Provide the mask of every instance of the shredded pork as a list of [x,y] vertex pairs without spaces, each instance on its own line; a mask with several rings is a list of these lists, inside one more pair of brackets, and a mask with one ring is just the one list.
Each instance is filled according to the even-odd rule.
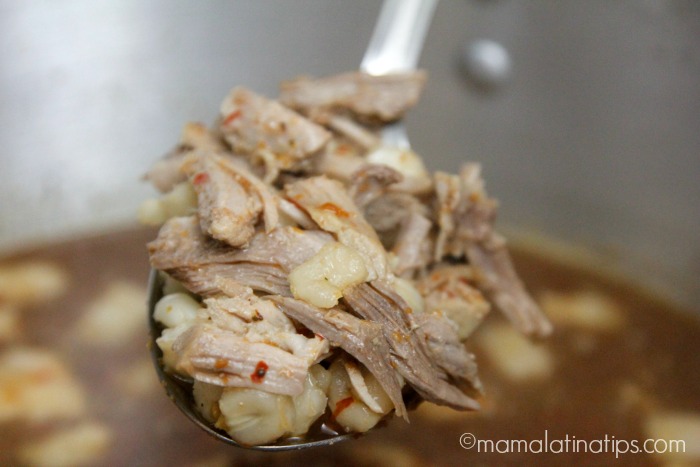
[[[482,390],[475,359],[463,343],[474,333],[492,307],[502,311],[525,335],[546,336],[552,327],[526,291],[513,266],[503,238],[494,230],[497,203],[486,194],[478,165],[467,163],[457,176],[441,172],[430,175],[416,153],[382,146],[375,125],[397,120],[416,103],[425,82],[424,72],[378,77],[354,73],[319,79],[304,78],[284,83],[278,101],[238,86],[224,100],[216,130],[190,123],[178,149],[153,166],[147,177],[164,194],[188,184],[197,196],[196,208],[174,206],[169,212],[191,214],[167,219],[148,248],[151,265],[178,282],[197,299],[198,312],[160,319],[165,328],[158,342],[170,369],[198,382],[194,386],[212,396],[205,415],[236,439],[249,440],[251,426],[277,426],[267,434],[258,432],[254,439],[272,443],[286,432],[277,422],[289,418],[312,423],[327,403],[326,415],[350,430],[367,431],[391,410],[408,421],[405,397],[414,397],[460,410],[478,410],[476,398]],[[242,399],[269,408],[252,415],[230,401]],[[185,299],[191,308],[193,299],[167,295],[159,310]],[[293,413],[312,399],[313,411]],[[238,417],[247,417],[246,430],[239,431]],[[282,411],[269,409],[270,395]]]
[[427,78],[425,71],[416,71],[411,73],[376,76],[360,73],[348,73],[326,78],[317,79],[303,78],[285,82],[281,86],[280,101],[286,105],[307,112],[319,109],[350,111],[357,116],[389,122],[397,119],[417,103]]

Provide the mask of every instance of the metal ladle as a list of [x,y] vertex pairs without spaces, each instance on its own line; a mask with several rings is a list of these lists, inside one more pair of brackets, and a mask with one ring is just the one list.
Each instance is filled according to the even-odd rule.
[[[361,71],[374,75],[411,71],[415,69],[436,4],[438,0],[384,0],[372,37],[360,66]],[[325,424],[313,428],[305,437],[290,437],[281,439],[275,444],[255,446],[242,445],[234,440],[225,432],[216,428],[201,416],[196,408],[192,393],[191,382],[180,376],[165,371],[162,360],[162,352],[154,341],[161,335],[162,328],[153,318],[156,303],[163,297],[163,280],[156,270],[152,270],[149,283],[148,315],[150,330],[150,339],[149,346],[158,376],[168,395],[182,412],[199,427],[218,440],[237,447],[265,451],[279,451],[304,449],[330,445],[360,436],[356,434],[339,433]],[[382,141],[384,145],[405,148],[410,147],[403,124],[399,123],[386,126],[382,133]]]

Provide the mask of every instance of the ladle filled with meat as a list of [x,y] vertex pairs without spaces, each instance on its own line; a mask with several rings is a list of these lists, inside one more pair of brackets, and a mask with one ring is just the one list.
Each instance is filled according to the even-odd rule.
[[180,406],[196,405],[195,421],[221,438],[243,446],[307,446],[309,442],[370,430],[381,421],[394,416],[409,420],[408,406],[420,400],[464,411],[480,409],[476,398],[482,390],[475,359],[463,346],[492,308],[503,312],[521,333],[534,337],[548,336],[552,326],[525,289],[513,267],[504,239],[494,228],[497,204],[485,191],[479,164],[467,161],[458,174],[427,171],[420,156],[408,148],[386,146],[379,135],[384,127],[398,121],[418,100],[427,78],[425,70],[378,75],[355,71],[318,79],[304,77],[284,82],[275,100],[238,86],[224,99],[215,126],[188,123],[176,148],[153,166],[146,176],[163,195],[141,205],[140,219],[147,224],[162,224],[156,238],[148,244],[151,265],[160,274],[153,277],[152,315],[158,365],[163,379],[182,383],[172,394]]

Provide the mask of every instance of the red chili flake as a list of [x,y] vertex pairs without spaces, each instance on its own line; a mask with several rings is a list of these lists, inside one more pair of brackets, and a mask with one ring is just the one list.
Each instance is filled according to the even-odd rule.
[[241,116],[241,114],[242,114],[240,109],[234,111],[225,118],[223,122],[223,125],[228,125]]
[[335,215],[341,218],[347,218],[351,215],[349,213],[333,203],[328,202],[319,206],[318,208],[321,209],[333,212]]
[[247,191],[251,191],[251,184],[249,180],[245,178],[241,177],[236,177],[236,181],[240,184],[243,189]]
[[261,384],[265,376],[269,367],[264,361],[259,361],[256,366],[254,372],[250,375],[250,379],[257,384]]
[[321,340],[324,340],[325,339],[324,336],[320,335],[322,334],[315,333],[314,335]]
[[333,418],[337,418],[338,415],[347,408],[354,402],[354,400],[352,396],[351,396],[337,402],[335,406],[335,408],[332,415]]
[[351,147],[349,145],[343,144],[341,144],[337,146],[336,150],[336,154],[343,155],[348,153],[351,151]]
[[191,182],[195,185],[199,185],[205,183],[209,180],[209,174],[205,172],[201,172],[196,174],[193,178],[193,182]]

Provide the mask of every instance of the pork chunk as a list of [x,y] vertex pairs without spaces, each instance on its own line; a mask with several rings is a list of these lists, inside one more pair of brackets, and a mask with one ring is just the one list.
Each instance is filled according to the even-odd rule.
[[227,151],[225,145],[220,136],[200,123],[193,122],[185,125],[178,146],[154,163],[147,173],[144,178],[150,182],[162,193],[168,192],[176,185],[186,180],[186,176],[182,169],[182,165],[187,157],[195,153],[219,153]]
[[269,231],[276,227],[278,220],[277,203],[269,188],[232,158],[215,154],[192,156],[183,166],[183,170],[188,176],[198,198],[198,212],[202,230],[214,238],[235,246],[245,245],[255,232],[255,227],[259,218],[264,213],[265,230]]
[[275,101],[268,99],[242,87],[235,87],[221,105],[221,130],[227,142],[238,152],[249,154],[266,151],[273,155],[278,166],[283,169],[289,169],[301,160],[317,152],[327,143],[331,136],[328,131],[299,114]]
[[475,410],[479,407],[478,403],[449,382],[447,374],[431,362],[426,344],[414,331],[418,325],[405,301],[387,285],[378,280],[371,284],[361,284],[346,291],[345,300],[354,312],[366,319],[380,324],[385,339],[391,350],[389,354],[393,365],[398,371],[425,400],[441,405],[447,405],[458,410]]
[[386,358],[390,351],[383,337],[381,326],[377,323],[359,319],[339,309],[323,310],[301,301],[290,298],[272,296],[268,298],[278,304],[288,316],[300,322],[314,332],[330,340],[333,345],[340,347],[364,364],[367,368],[377,379],[393,403],[398,416],[407,417],[406,409],[401,394],[401,387],[396,373]]
[[323,245],[333,240],[329,234],[319,231],[306,231],[293,227],[278,228],[268,235],[263,232],[254,235],[246,248],[234,248],[229,245],[211,238],[202,233],[197,218],[193,216],[172,218],[162,226],[157,238],[148,244],[151,265],[155,268],[166,272],[179,281],[189,290],[197,294],[211,295],[221,291],[221,279],[231,279],[260,291],[284,295],[290,295],[287,277],[291,270],[317,253]]
[[377,76],[361,72],[347,73],[320,79],[298,78],[298,79],[281,83],[280,100],[286,105],[304,111],[322,108],[349,111],[360,117],[387,122],[401,118],[406,111],[415,105],[419,98],[427,78],[425,71],[418,71]]
[[435,184],[437,207],[437,219],[439,230],[435,251],[435,260],[439,261],[446,255],[457,257],[465,256],[476,273],[476,284],[513,323],[523,333],[536,336],[546,336],[552,331],[552,325],[526,290],[515,270],[504,240],[492,227],[495,222],[497,203],[486,195],[478,164],[466,164],[458,176],[439,172],[435,173]]
[[386,277],[389,272],[387,254],[378,238],[376,233],[364,218],[345,188],[341,183],[323,176],[317,176],[298,181],[285,187],[285,192],[288,198],[303,208],[309,215],[322,229],[335,235],[340,243],[356,250],[363,257],[368,273],[368,280]]
[[254,388],[277,394],[298,395],[303,391],[308,366],[304,360],[274,346],[257,342],[252,343],[232,332],[208,324],[198,324],[193,326],[178,337],[172,348],[177,356],[176,369],[190,375],[194,378],[203,382],[220,386]]

